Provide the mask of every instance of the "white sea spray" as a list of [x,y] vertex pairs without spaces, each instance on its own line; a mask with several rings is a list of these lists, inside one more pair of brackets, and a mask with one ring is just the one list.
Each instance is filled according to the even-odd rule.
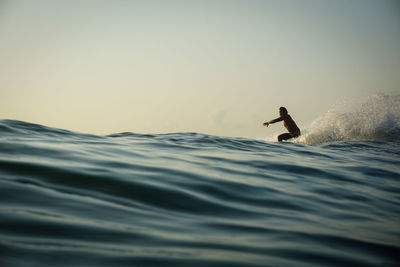
[[339,102],[330,109],[324,114],[313,121],[310,127],[304,129],[302,136],[294,140],[299,143],[314,145],[330,142],[343,141],[381,140],[398,140],[400,135],[400,95],[394,95],[374,94],[363,101],[357,100],[348,100]]

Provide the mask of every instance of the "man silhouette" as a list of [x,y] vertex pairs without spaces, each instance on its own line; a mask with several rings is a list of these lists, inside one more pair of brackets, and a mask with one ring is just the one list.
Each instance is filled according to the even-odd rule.
[[280,117],[276,119],[270,121],[263,124],[265,126],[269,126],[269,124],[272,124],[280,121],[284,121],[284,126],[288,131],[290,133],[284,133],[278,136],[278,140],[279,142],[300,136],[300,129],[299,129],[294,121],[288,113],[287,109],[284,107],[280,107],[279,109],[279,113]]

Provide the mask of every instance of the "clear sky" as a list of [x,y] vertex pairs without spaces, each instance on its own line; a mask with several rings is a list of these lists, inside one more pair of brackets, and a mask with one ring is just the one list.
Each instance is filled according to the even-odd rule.
[[0,119],[15,119],[88,133],[107,134],[126,131],[140,133],[196,132],[227,136],[260,137],[285,130],[281,125],[264,129],[262,122],[277,118],[279,106],[285,106],[302,129],[341,99],[363,97],[375,92],[398,94],[400,90],[400,1],[378,0],[334,0],[253,1],[217,0],[158,0],[129,1],[73,0],[60,1],[54,0],[0,0]]

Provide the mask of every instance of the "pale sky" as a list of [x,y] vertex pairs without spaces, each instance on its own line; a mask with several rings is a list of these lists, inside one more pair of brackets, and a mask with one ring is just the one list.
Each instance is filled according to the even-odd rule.
[[255,138],[285,131],[281,124],[263,128],[262,123],[277,117],[279,106],[285,106],[302,129],[342,98],[360,98],[376,92],[395,94],[400,93],[400,1],[376,0],[333,0],[252,1],[218,0],[205,1],[183,0],[104,1],[96,0],[34,0],[0,0],[0,119],[14,119],[87,133],[108,134],[126,131],[140,133],[196,132],[216,135]]

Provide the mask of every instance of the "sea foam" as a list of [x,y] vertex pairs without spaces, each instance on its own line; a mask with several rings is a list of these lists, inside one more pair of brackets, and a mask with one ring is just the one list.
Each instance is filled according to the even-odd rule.
[[339,102],[324,114],[313,121],[311,125],[303,130],[303,135],[295,140],[295,142],[312,145],[340,141],[357,141],[370,140],[374,141],[385,140],[398,140],[400,135],[400,95],[396,95],[374,94],[363,100],[348,100]]

